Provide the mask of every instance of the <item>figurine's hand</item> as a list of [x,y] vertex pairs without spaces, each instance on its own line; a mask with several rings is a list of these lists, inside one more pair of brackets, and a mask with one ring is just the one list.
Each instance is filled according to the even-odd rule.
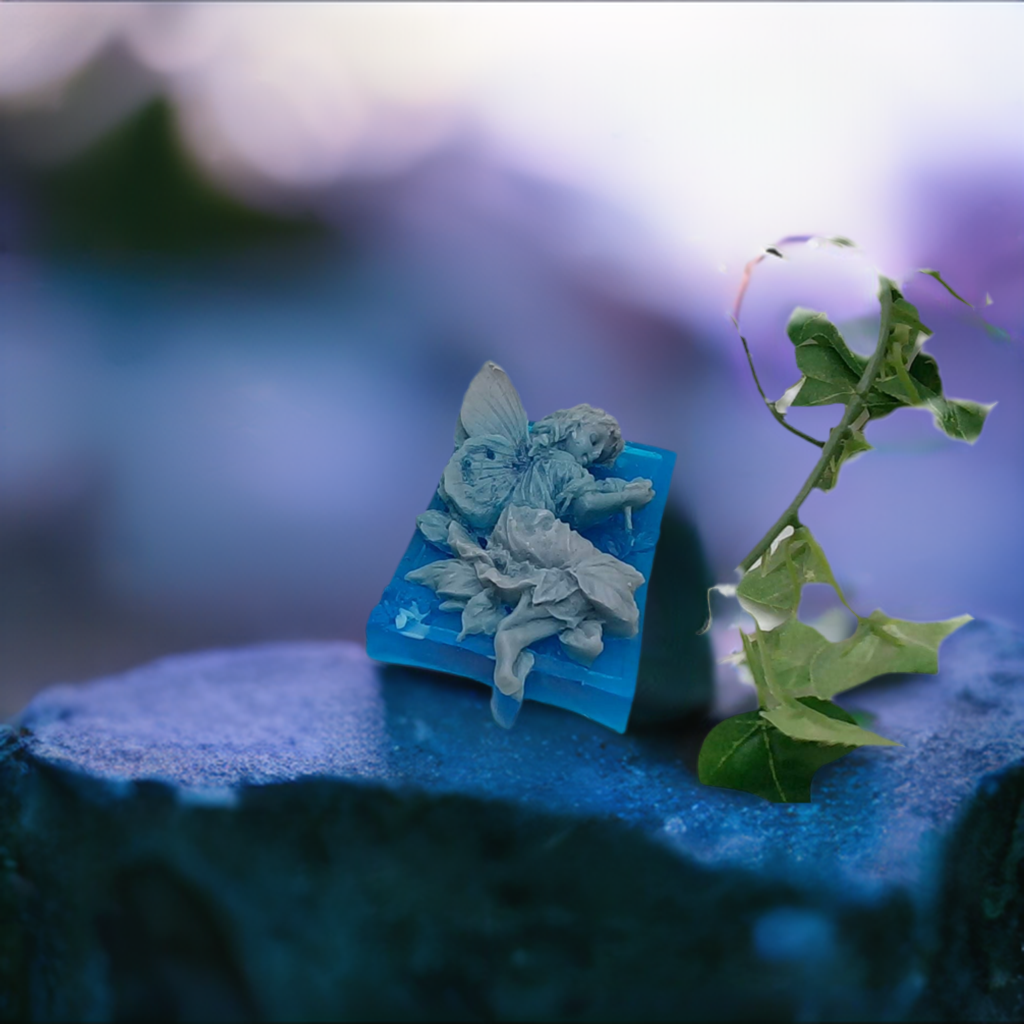
[[650,480],[642,478],[636,478],[623,489],[622,494],[626,504],[633,508],[639,508],[644,506],[654,498],[654,491]]

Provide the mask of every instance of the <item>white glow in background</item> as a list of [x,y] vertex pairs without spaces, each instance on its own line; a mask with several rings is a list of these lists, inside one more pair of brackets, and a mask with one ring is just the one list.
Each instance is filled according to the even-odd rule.
[[1024,11],[1017,4],[414,4],[3,5],[0,9],[0,98],[7,106],[59,102],[59,84],[114,38],[165,80],[197,158],[222,179],[260,177],[285,186],[316,186],[348,173],[390,169],[421,155],[455,126],[476,125],[508,160],[581,187],[622,206],[646,227],[669,261],[693,258],[732,277],[750,254],[780,235],[806,231],[850,234],[892,274],[906,270],[890,187],[896,173],[937,163],[974,165],[1024,160]]

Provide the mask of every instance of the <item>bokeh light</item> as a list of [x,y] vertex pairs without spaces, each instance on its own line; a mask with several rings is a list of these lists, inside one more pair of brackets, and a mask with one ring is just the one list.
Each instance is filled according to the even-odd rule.
[[[907,281],[907,297],[919,304],[951,394],[1001,403],[974,450],[942,439],[922,412],[873,425],[874,452],[845,469],[839,490],[810,500],[806,515],[858,605],[915,619],[970,612],[1024,625],[1021,522],[1024,511],[1024,72],[1019,57],[1024,13],[1018,4],[765,4],[0,5],[0,717],[15,712],[34,686],[113,670],[173,649],[298,637],[358,637],[446,461],[460,395],[480,363],[493,357],[510,371],[532,416],[587,400],[615,412],[631,438],[679,451],[674,499],[695,521],[722,580],[799,487],[814,453],[775,426],[761,405],[728,316],[747,261],[782,235],[848,235],[861,250],[801,247],[759,267],[744,302],[743,326],[770,395],[797,379],[783,325],[796,303],[827,309],[855,341],[871,338],[876,270]],[[916,268],[937,266],[978,309],[962,308]],[[797,425],[823,433],[831,414],[804,410]]]

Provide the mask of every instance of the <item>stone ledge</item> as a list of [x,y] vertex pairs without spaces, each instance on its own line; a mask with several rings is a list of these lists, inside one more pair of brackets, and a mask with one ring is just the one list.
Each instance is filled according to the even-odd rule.
[[[946,642],[940,676],[880,681],[852,692],[848,704],[876,714],[878,728],[905,746],[857,752],[818,772],[811,805],[772,805],[745,794],[699,786],[690,768],[701,731],[619,735],[555,709],[529,704],[510,734],[491,724],[485,690],[469,682],[377,666],[352,644],[294,644],[171,658],[116,678],[45,691],[26,709],[0,755],[3,867],[0,903],[20,925],[3,933],[0,964],[17,965],[0,1016],[138,1017],[153,1002],[177,1006],[179,1016],[266,1017],[433,1017],[894,1019],[922,1014],[1012,1019],[1019,1006],[1021,894],[1016,881],[1024,757],[1024,639],[1011,631],[976,622]],[[972,874],[976,835],[985,835],[989,859]]]

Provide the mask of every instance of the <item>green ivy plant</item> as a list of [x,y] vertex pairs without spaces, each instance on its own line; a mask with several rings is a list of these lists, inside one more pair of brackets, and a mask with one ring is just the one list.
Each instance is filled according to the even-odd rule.
[[[941,641],[972,618],[966,615],[940,622],[920,623],[893,618],[878,609],[864,618],[850,608],[817,541],[798,516],[802,505],[815,487],[827,492],[836,486],[842,465],[871,448],[865,436],[866,425],[903,407],[927,407],[937,428],[955,440],[974,443],[992,406],[945,396],[936,360],[921,348],[931,333],[892,280],[879,275],[881,319],[877,344],[870,358],[855,353],[823,312],[796,308],[786,327],[802,377],[777,402],[769,401],[761,388],[746,339],[740,335],[757,388],[777,422],[820,449],[819,459],[797,495],[740,564],[740,583],[711,588],[736,599],[756,624],[752,634],[741,631],[742,651],[736,658],[747,666],[756,687],[759,709],[721,722],[706,736],[697,764],[702,783],[750,792],[775,802],[809,802],[813,775],[821,767],[864,745],[898,745],[862,726],[832,698],[885,673],[936,673]],[[858,621],[851,637],[834,643],[798,618],[802,588],[809,583],[828,584]],[[785,420],[789,407],[843,405],[843,415],[824,442],[799,431]],[[738,330],[739,307],[751,271],[763,256],[748,265],[733,318]],[[934,271],[924,270],[960,301],[968,304]],[[828,239],[832,244],[850,246],[847,239]],[[765,253],[781,257],[778,245]]]

